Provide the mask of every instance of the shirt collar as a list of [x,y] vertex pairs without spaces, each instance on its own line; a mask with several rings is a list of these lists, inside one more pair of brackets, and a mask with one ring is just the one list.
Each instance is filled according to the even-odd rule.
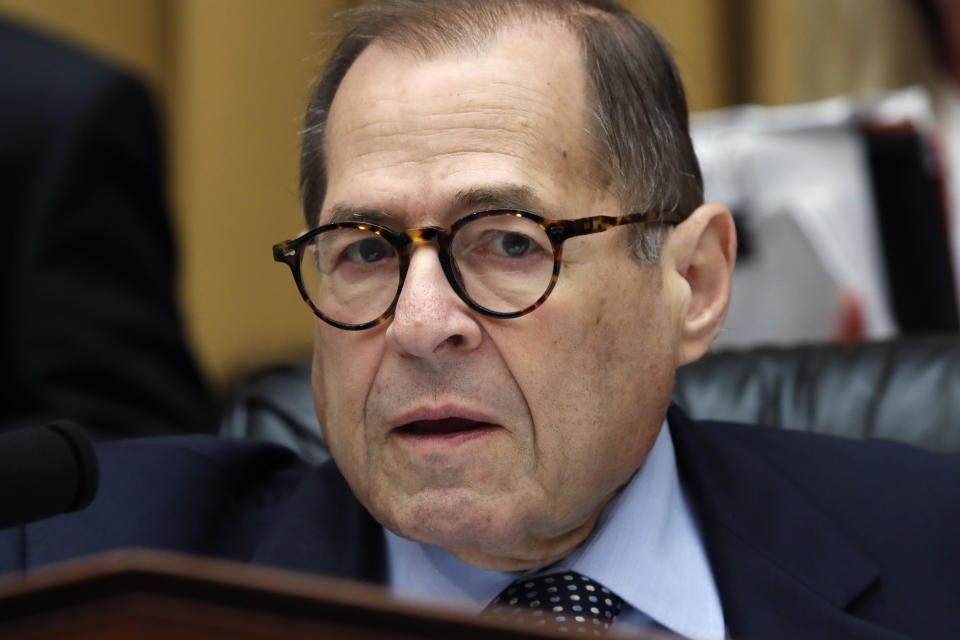
[[[693,638],[724,638],[725,632],[719,596],[693,514],[681,488],[668,426],[665,421],[656,441],[641,467],[618,497],[605,508],[591,537],[568,557],[551,567],[526,572],[531,575],[555,570],[570,569],[586,575],[612,590],[628,605],[673,632]],[[428,597],[433,604],[447,604],[478,612],[521,574],[478,569],[461,561],[440,548],[407,540],[386,531],[390,584],[398,597],[422,600]]]

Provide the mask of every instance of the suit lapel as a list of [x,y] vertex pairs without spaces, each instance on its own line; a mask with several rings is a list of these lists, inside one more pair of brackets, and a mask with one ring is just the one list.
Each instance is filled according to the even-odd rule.
[[732,637],[780,639],[822,637],[866,638],[903,638],[846,612],[879,578],[879,568],[840,531],[834,522],[796,486],[750,446],[751,438],[741,439],[718,426],[697,424],[673,407],[668,415],[681,479],[698,515],[714,575],[721,597],[725,620]]
[[319,466],[307,476],[281,511],[275,524],[251,558],[252,562],[314,573],[332,577],[378,583],[384,583],[386,579],[385,546],[382,529],[356,499],[332,461]]

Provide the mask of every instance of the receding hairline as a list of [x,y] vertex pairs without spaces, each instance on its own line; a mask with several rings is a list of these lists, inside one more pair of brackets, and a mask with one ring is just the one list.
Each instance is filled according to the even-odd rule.
[[506,42],[512,37],[525,34],[532,38],[557,34],[569,39],[569,44],[574,45],[578,60],[585,79],[589,80],[587,72],[585,54],[583,44],[574,24],[570,20],[548,15],[538,16],[536,21],[524,20],[521,14],[514,17],[509,17],[487,29],[478,30],[470,37],[444,43],[436,42],[422,42],[409,34],[401,34],[395,37],[385,34],[374,37],[351,65],[349,73],[360,59],[371,51],[387,52],[393,55],[407,57],[416,62],[425,63],[456,56],[473,57],[482,57],[489,54],[494,47]]
[[[326,164],[329,168],[330,124],[334,119],[335,108],[347,79],[365,57],[384,53],[400,56],[410,56],[413,63],[426,63],[462,55],[479,58],[489,54],[493,48],[502,44],[519,32],[527,32],[533,37],[549,37],[557,34],[568,43],[575,55],[582,81],[582,93],[578,94],[581,108],[580,150],[586,154],[581,167],[600,190],[608,191],[614,179],[602,157],[603,148],[592,125],[594,103],[584,44],[575,24],[556,10],[524,11],[526,4],[516,4],[512,12],[495,23],[491,22],[468,37],[439,46],[435,41],[419,38],[402,29],[393,28],[390,33],[397,32],[399,36],[378,35],[370,39],[362,52],[353,60],[340,83],[331,103],[325,127],[326,132],[323,152]],[[595,7],[582,7],[590,11],[580,11],[581,14],[603,15],[603,11]],[[568,0],[559,0],[558,5],[566,5]],[[570,6],[583,6],[571,1]],[[534,17],[534,22],[525,18]],[[322,211],[316,211],[318,218]]]
[[348,30],[361,27],[367,31],[370,39],[369,46],[378,44],[396,52],[412,53],[430,59],[437,56],[471,49],[479,53],[511,28],[531,26],[535,23],[548,26],[554,25],[577,37],[575,17],[589,15],[601,17],[606,14],[602,9],[573,0],[528,0],[520,3],[497,2],[474,5],[471,11],[457,11],[458,2],[453,2],[439,10],[434,10],[431,17],[413,9],[416,3],[398,3],[401,10],[384,14],[375,13],[360,6],[338,14],[337,21]]

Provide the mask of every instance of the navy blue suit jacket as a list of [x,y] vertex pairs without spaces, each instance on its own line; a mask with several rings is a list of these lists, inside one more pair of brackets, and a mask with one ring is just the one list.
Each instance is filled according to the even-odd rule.
[[[860,442],[754,426],[694,422],[672,409],[670,420],[680,474],[698,515],[731,636],[738,638],[960,638],[960,460],[885,441]],[[183,551],[363,581],[382,582],[386,576],[383,531],[355,499],[334,464],[311,467],[282,447],[255,441],[226,441],[200,435],[111,443],[100,447],[102,482],[100,494],[87,510],[0,533],[0,571],[10,571],[120,547],[151,547]]]

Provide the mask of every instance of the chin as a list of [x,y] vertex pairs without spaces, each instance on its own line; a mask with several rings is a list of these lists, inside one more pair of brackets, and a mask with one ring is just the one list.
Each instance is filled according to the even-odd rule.
[[413,497],[395,498],[391,504],[385,504],[384,517],[380,518],[375,505],[371,511],[376,518],[395,533],[409,539],[451,550],[464,547],[493,548],[509,548],[522,530],[524,518],[512,508],[509,500],[477,497],[469,488],[424,490]]
[[537,526],[537,514],[529,507],[537,502],[518,495],[504,494],[494,497],[476,493],[468,488],[423,490],[413,496],[381,495],[382,500],[373,500],[368,509],[375,518],[394,533],[410,540],[443,548],[461,560],[481,569],[502,571],[523,570],[545,565],[562,558],[588,535],[594,521],[571,525],[567,519],[550,519],[551,525],[545,529]]

